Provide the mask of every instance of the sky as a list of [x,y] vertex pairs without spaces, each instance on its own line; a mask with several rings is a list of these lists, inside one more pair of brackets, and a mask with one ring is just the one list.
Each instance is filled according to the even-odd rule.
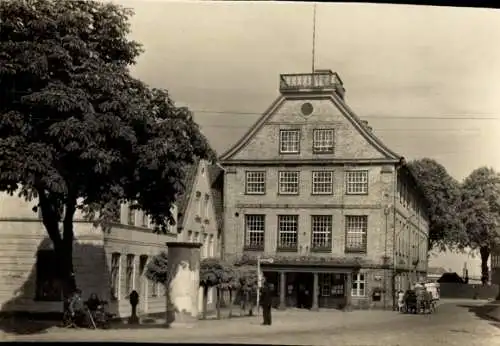
[[[362,118],[369,121],[376,135],[392,149],[408,160],[425,157],[433,158],[445,166],[451,175],[461,180],[474,169],[485,165],[500,170],[500,10],[376,4],[317,3],[316,11],[315,68],[330,69],[340,74],[347,92],[345,101]],[[280,73],[308,73],[312,70],[313,3],[291,2],[243,2],[118,0],[114,1],[134,10],[131,37],[143,44],[145,50],[132,70],[133,74],[152,86],[166,88],[179,106],[188,106],[195,114],[195,118],[214,148],[220,155],[239,139],[279,95],[278,85]]]

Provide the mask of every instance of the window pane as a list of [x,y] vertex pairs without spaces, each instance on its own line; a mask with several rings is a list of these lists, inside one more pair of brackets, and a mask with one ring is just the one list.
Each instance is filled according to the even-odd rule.
[[246,193],[249,194],[264,194],[265,192],[265,180],[266,176],[264,171],[247,171],[246,174]]
[[263,249],[265,241],[265,215],[245,215],[245,247],[255,249]]
[[317,129],[313,131],[313,152],[318,153],[333,153],[334,149],[334,129]]
[[279,215],[278,218],[278,228],[279,234],[278,247],[282,249],[290,249],[295,250],[297,249],[298,227],[298,215]]
[[298,130],[280,130],[280,152],[283,153],[298,153],[300,150],[300,131]]
[[333,171],[316,171],[312,173],[313,183],[313,194],[333,194]]
[[368,193],[368,171],[347,171],[346,174],[346,194],[364,194]]
[[312,240],[311,249],[318,249],[331,250],[332,244],[331,240],[332,238],[332,215],[316,215],[312,217]]
[[345,242],[346,252],[359,252],[364,253],[366,252],[367,232],[367,221],[368,217],[365,215],[357,215],[353,216],[346,216],[345,223],[346,221],[346,237]]
[[279,193],[282,194],[298,194],[299,192],[299,172],[293,171],[283,171],[279,172]]

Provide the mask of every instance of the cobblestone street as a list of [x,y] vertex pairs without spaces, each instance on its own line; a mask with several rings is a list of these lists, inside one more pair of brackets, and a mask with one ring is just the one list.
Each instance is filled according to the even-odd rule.
[[128,341],[159,342],[203,342],[297,344],[332,345],[405,345],[500,345],[500,330],[493,322],[482,320],[461,305],[479,305],[485,302],[448,302],[441,304],[435,315],[404,315],[387,311],[355,311],[351,312],[329,311],[312,312],[292,310],[274,313],[274,324],[269,327],[261,326],[259,317],[241,318],[219,321],[200,321],[197,326],[192,328],[182,327],[167,329],[157,327],[137,329],[103,330],[73,330],[54,328],[43,334],[23,335],[4,335],[4,341]]

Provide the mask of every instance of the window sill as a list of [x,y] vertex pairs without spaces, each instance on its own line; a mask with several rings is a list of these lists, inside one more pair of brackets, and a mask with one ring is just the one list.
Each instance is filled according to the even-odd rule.
[[332,250],[331,246],[327,247],[319,247],[315,248],[313,247],[311,248],[311,252],[318,253],[331,253],[332,251]]
[[365,249],[345,249],[344,253],[345,252],[347,254],[365,254],[365,255],[367,254],[367,250]]
[[253,246],[245,246],[243,250],[246,251],[264,251],[264,247],[262,246],[263,247]]
[[293,253],[291,252],[296,252],[298,251],[298,247],[278,247],[277,250],[277,252],[288,252]]
[[369,194],[368,192],[354,193],[356,192],[347,192],[344,194],[352,196],[365,196]]

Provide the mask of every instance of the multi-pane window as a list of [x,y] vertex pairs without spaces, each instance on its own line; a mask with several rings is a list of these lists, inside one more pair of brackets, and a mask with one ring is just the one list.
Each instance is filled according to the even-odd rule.
[[265,194],[265,188],[266,178],[265,171],[247,171],[246,173],[246,177],[245,184],[246,194]]
[[282,250],[297,250],[298,240],[298,215],[278,215],[278,248]]
[[135,209],[133,209],[129,206],[128,208],[127,223],[132,226],[135,225]]
[[368,171],[346,171],[346,194],[368,194]]
[[334,153],[334,129],[314,129],[313,132],[313,153]]
[[311,250],[326,250],[331,251],[332,243],[332,215],[312,215],[312,233]]
[[300,130],[280,130],[280,153],[300,153]]
[[111,299],[115,300],[118,299],[119,295],[120,277],[120,265],[121,255],[118,253],[113,253],[111,259]]
[[141,223],[142,227],[143,227],[147,228],[149,225],[149,218],[147,214],[143,210],[142,215],[142,219]]
[[346,252],[366,253],[367,247],[367,237],[368,217],[365,215],[352,215],[350,216],[346,216],[345,223],[346,230],[345,249]]
[[300,176],[298,171],[280,171],[279,174],[279,194],[299,194],[299,180]]
[[321,296],[328,297],[332,296],[335,297],[340,297],[344,296],[344,274],[323,273],[319,275],[319,283]]
[[312,194],[333,194],[333,171],[312,171]]
[[124,294],[127,295],[132,291],[134,285],[133,285],[134,265],[134,255],[129,253],[126,257],[126,269],[125,286],[125,290]]
[[262,250],[264,249],[265,237],[265,215],[245,215],[245,248],[251,249]]
[[364,274],[358,273],[356,274],[351,274],[353,275],[352,282],[352,296],[357,297],[364,297],[366,294],[366,290],[365,283],[366,285]]

